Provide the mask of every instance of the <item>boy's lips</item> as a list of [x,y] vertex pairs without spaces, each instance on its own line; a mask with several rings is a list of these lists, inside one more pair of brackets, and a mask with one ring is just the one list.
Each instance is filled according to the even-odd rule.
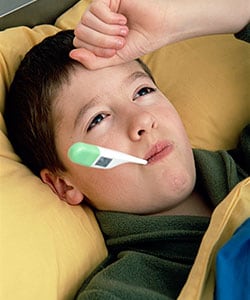
[[144,158],[144,159],[148,161],[148,164],[151,164],[156,162],[167,156],[172,150],[173,149],[173,145],[171,142],[167,141],[160,141],[153,145],[151,149],[147,152]]

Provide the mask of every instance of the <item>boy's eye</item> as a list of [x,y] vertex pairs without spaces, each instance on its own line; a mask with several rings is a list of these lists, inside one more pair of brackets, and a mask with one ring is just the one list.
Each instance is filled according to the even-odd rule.
[[135,95],[133,99],[134,100],[138,98],[139,97],[141,97],[153,92],[155,92],[156,89],[151,87],[144,87],[140,89]]
[[107,116],[106,114],[102,113],[97,115],[96,115],[90,123],[90,124],[87,129],[87,131],[89,131],[94,128],[94,127],[102,122]]

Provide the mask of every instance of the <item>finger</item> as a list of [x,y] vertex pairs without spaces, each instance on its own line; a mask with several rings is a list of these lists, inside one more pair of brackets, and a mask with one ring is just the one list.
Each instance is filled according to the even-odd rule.
[[125,44],[125,38],[121,36],[113,36],[104,34],[96,31],[88,27],[84,26],[80,26],[76,28],[75,33],[75,38],[73,42],[76,48],[80,48],[85,46],[85,43],[96,47],[111,49],[122,49]]
[[104,23],[111,24],[116,24],[125,25],[127,22],[127,20],[125,16],[121,14],[117,13],[113,11],[109,8],[108,3],[106,3],[98,1],[99,2],[93,2],[91,6],[89,7],[89,11],[93,13],[97,18],[101,19]]
[[98,18],[94,15],[92,13],[88,12],[83,16],[81,22],[76,26],[75,33],[80,39],[81,30],[86,26],[98,32],[108,35],[126,36],[128,33],[128,28],[126,25],[112,24],[107,24]]
[[116,55],[110,58],[105,58],[96,56],[94,53],[89,51],[85,49],[75,49],[70,52],[70,57],[75,60],[77,61],[87,68],[87,69],[94,70],[122,63],[122,60],[117,56]]
[[111,57],[116,54],[117,49],[113,49],[98,47],[91,45],[88,44],[81,41],[81,47],[78,47],[78,49],[85,49],[91,52],[97,56],[102,57]]

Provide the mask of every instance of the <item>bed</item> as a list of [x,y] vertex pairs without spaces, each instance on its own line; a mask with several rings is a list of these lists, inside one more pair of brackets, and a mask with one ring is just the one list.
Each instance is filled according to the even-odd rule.
[[[2,14],[0,18],[0,138],[0,228],[1,246],[0,250],[1,270],[1,297],[6,300],[19,299],[53,300],[72,299],[86,277],[108,255],[103,237],[92,210],[85,205],[71,206],[59,200],[42,181],[31,173],[14,152],[8,138],[3,117],[5,95],[19,63],[26,52],[45,37],[64,29],[74,28],[90,1],[86,0],[76,1],[36,0],[22,6],[17,6]],[[244,126],[250,122],[250,49],[246,43],[237,40],[231,35],[220,35],[193,39],[170,45],[142,58],[151,68],[158,84],[180,113],[186,128],[193,147],[211,150],[232,148],[236,145],[240,132]],[[213,213],[210,225],[203,239],[194,265],[179,298],[183,300],[213,299],[215,283],[215,258],[218,251],[232,236],[235,231],[250,215],[250,178],[247,178],[235,187]]]

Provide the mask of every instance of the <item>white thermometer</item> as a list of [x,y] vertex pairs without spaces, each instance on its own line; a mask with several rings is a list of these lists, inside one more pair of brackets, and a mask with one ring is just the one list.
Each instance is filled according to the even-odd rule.
[[68,152],[68,156],[72,162],[81,165],[89,167],[104,169],[107,169],[115,167],[121,164],[128,163],[133,163],[145,165],[147,164],[147,160],[142,159],[122,152],[106,148],[99,146],[79,142],[74,144],[69,148]]

